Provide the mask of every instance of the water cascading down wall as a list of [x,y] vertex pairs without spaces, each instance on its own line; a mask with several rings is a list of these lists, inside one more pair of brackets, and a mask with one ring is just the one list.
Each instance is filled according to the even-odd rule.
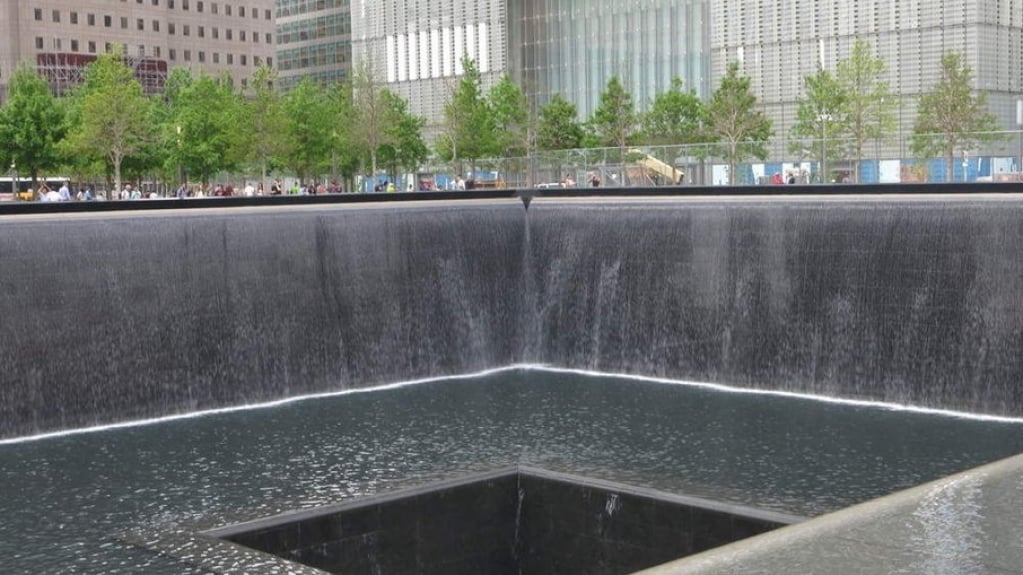
[[523,363],[646,375],[1006,415],[1023,416],[1023,199],[1003,198],[641,200],[637,199],[535,200],[527,211],[518,200],[38,215],[0,218],[0,437],[12,437],[434,376],[452,375]]

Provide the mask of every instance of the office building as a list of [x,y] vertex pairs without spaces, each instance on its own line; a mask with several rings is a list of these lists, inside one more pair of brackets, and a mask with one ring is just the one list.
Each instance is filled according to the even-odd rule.
[[100,54],[109,51],[117,44],[124,45],[126,57],[148,93],[161,90],[169,69],[181,66],[212,75],[229,74],[237,84],[244,86],[260,64],[273,65],[274,27],[273,0],[75,0],[5,0],[0,8],[0,92],[6,94],[7,82],[16,66],[23,61],[33,65],[46,77],[57,94],[62,94],[82,81],[83,69]]
[[350,0],[277,0],[275,9],[276,15],[276,64],[279,74],[279,85],[286,89],[294,86],[304,77],[311,77],[327,85],[335,84],[346,79],[350,71],[352,54],[351,35],[352,28]]

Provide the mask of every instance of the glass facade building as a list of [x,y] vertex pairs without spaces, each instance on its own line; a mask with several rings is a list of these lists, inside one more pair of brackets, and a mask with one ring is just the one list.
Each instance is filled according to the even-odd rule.
[[940,75],[940,60],[947,52],[958,52],[972,69],[975,89],[988,92],[989,106],[1006,130],[1016,130],[1016,102],[1023,94],[1023,3],[1019,0],[858,0],[854,2],[823,2],[819,0],[719,0],[712,3],[710,52],[713,78],[720,78],[729,62],[740,61],[743,73],[751,77],[755,93],[773,121],[779,144],[772,157],[782,157],[786,152],[783,140],[794,124],[798,99],[804,95],[804,78],[822,68],[835,73],[838,61],[848,58],[857,38],[866,41],[888,68],[883,78],[898,101],[897,114],[898,139],[880,153],[887,157],[907,158],[904,142],[914,128],[917,98],[932,89]]
[[483,76],[485,90],[507,72],[507,22],[506,0],[355,0],[352,10],[353,31],[353,56],[357,66],[366,65],[376,77],[385,81],[389,89],[405,98],[410,104],[410,112],[428,118],[430,131],[435,130],[443,115],[443,108],[462,72],[462,57],[466,55],[475,61]]
[[673,77],[681,78],[687,88],[693,88],[702,96],[706,96],[710,87],[709,64],[710,0],[524,0],[509,3],[509,72],[540,105],[546,103],[557,93],[578,106],[580,119],[587,119],[596,107],[609,78],[616,75],[631,94],[638,108],[643,109],[656,94],[669,88]]
[[351,0],[276,0],[276,64],[279,86],[285,89],[292,87],[304,77],[311,77],[327,85],[342,81],[348,77],[352,63],[352,41]]

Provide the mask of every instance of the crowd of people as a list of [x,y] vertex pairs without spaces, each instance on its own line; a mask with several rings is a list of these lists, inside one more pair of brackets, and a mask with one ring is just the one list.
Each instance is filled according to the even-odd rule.
[[[170,197],[180,198],[225,197],[237,196],[248,197],[270,195],[314,195],[340,193],[344,192],[343,186],[334,181],[327,183],[304,183],[296,182],[288,188],[278,179],[273,181],[267,193],[262,182],[246,182],[238,189],[232,183],[222,184],[181,184]],[[127,183],[109,196],[103,190],[96,192],[90,185],[82,185],[74,188],[69,181],[63,181],[58,189],[54,190],[44,181],[39,181],[35,187],[27,190],[29,196],[41,202],[100,201],[109,199],[122,200],[154,199],[166,197],[155,191],[144,191],[133,184]]]

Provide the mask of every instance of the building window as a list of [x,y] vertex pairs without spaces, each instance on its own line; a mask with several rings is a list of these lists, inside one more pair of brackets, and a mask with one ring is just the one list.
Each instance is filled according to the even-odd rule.
[[168,0],[168,8],[170,9],[174,9],[175,7],[175,0]]
[[245,16],[245,7],[243,6],[239,6],[239,17],[244,18]]
[[112,26],[112,17],[109,15],[105,15],[104,18],[104,26],[108,28]]
[[229,53],[225,56],[227,56],[227,64],[229,65],[233,65],[233,54]]
[[52,21],[56,23],[60,23],[60,14],[59,10],[53,10],[52,13]]
[[96,53],[96,45],[95,41],[89,41],[88,44],[88,52],[93,54]]
[[79,22],[78,21],[78,13],[76,12],[71,12],[70,15],[70,23],[76,26]]
[[78,52],[79,50],[79,41],[76,39],[72,39],[71,42],[71,51],[74,52]]
[[230,16],[232,15],[232,9],[230,4],[225,4],[225,15]]
[[61,38],[53,38],[53,45],[52,47],[54,51],[60,51],[62,48],[62,43]]
[[34,11],[34,19],[37,21],[41,21],[43,17],[42,14],[42,9],[40,8],[35,8]]
[[215,39],[219,39],[219,28],[217,27],[213,27],[212,30],[212,37]]
[[226,28],[226,39],[228,40],[232,40],[233,38],[233,34],[232,29],[228,28],[227,30]]
[[144,31],[144,20],[142,19],[137,19],[137,30],[142,31]]
[[214,64],[219,64],[220,62],[220,55],[217,51],[212,54],[212,60]]
[[[189,0],[182,0],[182,9],[185,10],[189,10]],[[190,53],[187,51],[185,52],[186,56],[186,61],[190,60],[187,56]]]
[[128,18],[126,17],[121,17],[120,21],[120,25],[122,29],[127,29],[128,27]]
[[[203,13],[204,9],[204,4],[202,1],[198,1],[196,7],[197,12]],[[202,61],[202,59],[199,60]]]
[[152,5],[155,6],[159,6],[159,0],[152,0]]
[[266,9],[265,11],[264,18],[266,20],[271,20],[271,11],[270,9]]
[[271,44],[272,42],[272,38],[271,33],[266,33],[265,36],[265,43],[267,44]]
[[199,26],[198,29],[198,35],[201,39],[205,37],[205,27],[203,26]]
[[191,61],[191,51],[186,49],[183,54],[184,54],[184,60],[187,61]]
[[155,46],[154,49],[154,56],[158,58],[161,57],[161,47],[159,46]]
[[110,42],[106,42],[105,45],[105,52],[107,53],[111,53],[112,51],[112,45]]
[[248,65],[247,64],[247,56],[246,54],[242,54],[241,56],[240,54],[240,62],[242,66]]
[[218,5],[216,2],[211,2],[211,12],[214,14],[219,14]]
[[153,19],[155,20],[152,20],[152,29],[155,33],[160,31],[160,22],[161,21]]
[[245,30],[241,30],[239,33],[239,37],[242,42],[246,41],[246,32]]
[[175,23],[169,21],[168,26],[168,34],[173,36],[176,32],[176,27]]
[[206,56],[204,51],[199,51],[198,54],[198,61],[202,63],[204,63],[206,59]]
[[184,25],[183,26],[183,35],[185,36],[189,36],[190,34],[190,25],[186,24]]
[[36,37],[35,40],[35,45],[37,50],[42,50],[44,47],[44,42],[42,37]]
[[138,55],[140,58],[144,58],[146,53],[145,50],[145,46],[143,45],[139,45],[138,48]]
[[95,15],[91,13],[87,15],[87,23],[90,27],[95,25]]
[[169,59],[173,61],[177,60],[176,59],[177,54],[176,53],[176,49],[170,47],[169,52]]
[[266,62],[266,66],[272,69],[273,65],[272,57],[267,57]]

